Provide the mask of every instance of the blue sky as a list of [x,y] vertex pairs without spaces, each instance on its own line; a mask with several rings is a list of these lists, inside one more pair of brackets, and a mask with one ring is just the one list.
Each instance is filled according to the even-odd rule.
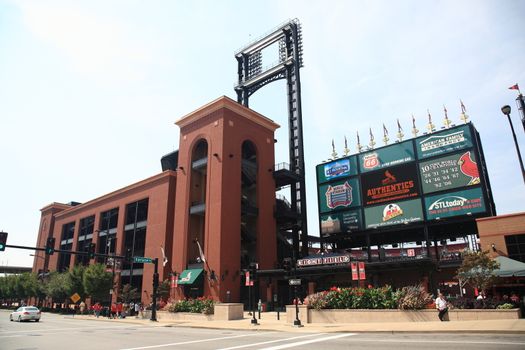
[[[315,165],[330,157],[332,138],[341,155],[345,135],[354,153],[356,131],[366,143],[369,127],[380,143],[383,122],[393,138],[398,118],[408,137],[412,113],[420,130],[425,130],[428,108],[436,125],[442,125],[444,104],[451,120],[459,124],[460,98],[465,103],[469,116],[481,135],[498,215],[524,211],[525,190],[509,126],[499,108],[507,103],[513,107],[512,117],[521,149],[525,154],[525,135],[515,105],[516,91],[507,88],[519,82],[525,92],[525,42],[523,19],[525,2],[519,0],[497,1],[229,1],[0,1],[0,229],[9,232],[8,244],[35,245],[41,208],[52,202],[87,201],[160,172],[160,157],[178,148],[178,128],[173,124],[177,119],[221,95],[236,99],[233,88],[236,78],[235,51],[288,19],[297,18],[302,22],[305,66],[301,71],[309,222],[310,235],[318,232]],[[250,107],[283,126],[277,133],[276,163],[288,160],[285,82],[279,81],[260,90],[250,99]],[[10,249],[0,254],[0,265],[31,265],[30,251]]]

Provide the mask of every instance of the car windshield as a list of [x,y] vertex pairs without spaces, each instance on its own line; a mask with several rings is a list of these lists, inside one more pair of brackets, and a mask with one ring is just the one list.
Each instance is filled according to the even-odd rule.
[[38,311],[38,308],[34,307],[26,307],[25,310],[30,311]]

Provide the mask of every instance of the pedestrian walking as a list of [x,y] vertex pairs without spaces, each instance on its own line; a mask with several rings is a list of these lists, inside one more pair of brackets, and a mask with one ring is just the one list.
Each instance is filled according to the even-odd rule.
[[84,301],[81,301],[80,306],[79,304],[80,314],[83,315],[86,307],[86,305]]
[[136,302],[134,306],[134,309],[136,317],[139,317],[139,313],[141,309],[141,304],[138,302]]
[[446,314],[448,311],[448,304],[444,297],[442,293],[440,292],[435,300],[436,308],[438,311],[438,316],[441,322],[442,321],[447,321],[444,319]]

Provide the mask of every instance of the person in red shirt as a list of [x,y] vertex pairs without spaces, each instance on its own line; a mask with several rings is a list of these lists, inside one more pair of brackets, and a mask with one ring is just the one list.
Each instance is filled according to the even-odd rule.
[[117,303],[116,308],[116,312],[117,314],[116,313],[117,318],[121,318],[122,316],[123,307],[122,303],[118,302],[120,303]]
[[110,318],[115,318],[117,314],[117,307],[116,303],[112,303],[111,306],[111,313]]

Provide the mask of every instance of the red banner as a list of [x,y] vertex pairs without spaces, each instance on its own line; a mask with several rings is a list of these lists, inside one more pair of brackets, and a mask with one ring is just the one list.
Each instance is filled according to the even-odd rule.
[[352,280],[358,280],[358,276],[357,263],[353,262],[349,265],[351,265],[352,276]]
[[365,268],[365,264],[364,262],[360,262],[358,263],[359,273],[359,279],[361,280],[365,280],[366,278]]
[[247,286],[254,285],[250,283],[250,274],[247,270],[245,273],[245,286]]
[[177,287],[177,280],[175,275],[172,275],[171,278],[171,288],[173,288]]

